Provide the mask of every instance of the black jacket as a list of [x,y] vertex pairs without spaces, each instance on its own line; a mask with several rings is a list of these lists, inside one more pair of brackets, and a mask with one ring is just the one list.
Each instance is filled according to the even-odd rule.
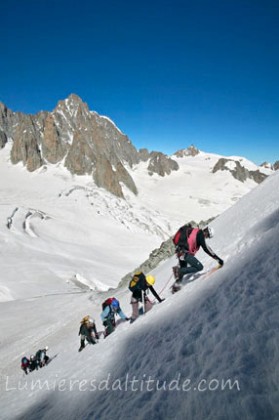
[[202,248],[204,251],[206,253],[213,258],[213,259],[222,261],[213,251],[206,243],[204,233],[202,230],[199,230],[199,231],[196,238],[197,246],[202,247]]
[[155,298],[160,302],[162,301],[162,300],[157,293],[153,287],[146,282],[146,278],[144,274],[142,272],[141,275],[139,277],[139,281],[138,281],[136,290],[133,291],[132,296],[133,297],[138,300],[142,301],[142,290],[144,293],[145,296],[147,290],[149,289]]
[[95,322],[93,325],[88,326],[84,323],[82,324],[81,325],[79,331],[79,335],[83,335],[87,337],[91,337],[92,335],[92,333],[93,331],[96,337],[97,333]]

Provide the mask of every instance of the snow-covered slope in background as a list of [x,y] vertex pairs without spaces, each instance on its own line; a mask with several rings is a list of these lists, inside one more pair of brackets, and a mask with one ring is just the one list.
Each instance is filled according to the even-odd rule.
[[[105,419],[115,417],[126,419],[190,419],[211,420],[236,419],[271,420],[279,417],[278,372],[278,297],[279,195],[279,174],[275,173],[213,222],[216,234],[210,245],[225,262],[224,267],[210,276],[203,276],[191,282],[178,294],[170,295],[171,267],[176,263],[175,256],[155,269],[157,291],[167,299],[131,325],[127,322],[120,323],[115,333],[95,346],[88,346],[82,353],[78,353],[79,340],[77,335],[80,318],[88,313],[95,317],[98,328],[102,329],[99,316],[102,301],[109,293],[91,292],[40,297],[33,297],[2,303],[0,307],[1,345],[0,357],[1,375],[1,416],[6,419]],[[49,354],[54,357],[48,366],[25,377],[19,370],[20,358],[25,354],[32,353],[46,344],[50,347]],[[14,235],[10,232],[1,236],[1,254],[7,246],[15,246],[18,266],[14,268],[14,282],[12,291],[16,294],[21,285],[21,265],[27,269],[20,252],[22,244],[17,239],[28,233],[16,230]],[[125,288],[112,291],[120,300],[125,313],[130,314],[130,292]],[[53,239],[45,234],[46,257],[55,272],[60,265],[55,258],[56,253],[49,254]],[[199,257],[208,271],[215,262],[200,251]],[[68,263],[73,257],[69,244],[72,238],[65,244],[64,255]],[[121,263],[122,250],[116,249],[113,257]],[[7,275],[10,269],[6,266],[2,274]],[[30,244],[37,239],[30,236]],[[29,266],[37,262],[31,260]]]
[[[146,208],[140,203],[130,203],[94,186],[91,177],[73,177],[64,167],[49,166],[46,172],[42,170],[35,173],[28,172],[20,164],[15,166],[9,164],[6,150],[0,154],[0,188],[1,192],[0,215],[0,236],[2,277],[0,281],[0,301],[65,291],[71,292],[81,285],[80,281],[93,289],[106,290],[110,287],[116,287],[124,275],[148,257],[151,250],[159,245],[164,237],[168,236],[170,229],[169,222],[155,210]],[[79,280],[78,286],[76,279],[77,275]]]
[[[197,222],[211,218],[220,214],[258,184],[249,178],[244,182],[237,181],[228,171],[220,171],[213,174],[212,169],[221,156],[200,152],[197,156],[172,157],[178,161],[180,169],[168,176],[162,177],[156,174],[148,175],[147,166],[149,162],[142,162],[128,170],[138,186],[139,194],[136,196],[123,185],[126,200],[119,198],[96,186],[90,176],[74,176],[61,164],[45,166],[30,174],[21,164],[10,165],[10,142],[0,154],[0,189],[1,193],[0,214],[1,267],[3,276],[0,282],[0,301],[15,299],[46,294],[77,291],[81,287],[102,290],[117,286],[122,278],[146,259],[154,248],[158,248],[162,241],[174,233],[179,226],[187,221],[193,220]],[[242,158],[246,166],[254,170],[256,166]]]
[[[197,222],[210,219],[217,216],[234,204],[244,195],[256,186],[255,181],[251,179],[241,182],[233,177],[229,171],[219,171],[213,174],[212,170],[222,156],[210,153],[200,152],[196,156],[190,156],[178,157],[174,155],[172,157],[179,165],[179,170],[173,172],[168,176],[162,177],[156,174],[149,176],[147,170],[148,162],[142,162],[134,168],[131,173],[139,191],[139,200],[144,203],[148,203],[149,207],[159,209],[161,213],[171,221],[173,230],[186,221],[193,220]],[[230,157],[230,165],[235,161],[241,162],[241,165],[249,170],[255,171],[259,169],[256,165],[244,158],[236,157]],[[268,175],[272,173],[270,170],[262,169]]]

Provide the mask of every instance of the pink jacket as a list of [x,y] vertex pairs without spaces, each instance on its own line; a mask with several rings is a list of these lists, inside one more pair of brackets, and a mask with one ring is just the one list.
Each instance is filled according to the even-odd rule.
[[194,228],[190,234],[187,241],[188,243],[188,250],[189,254],[194,255],[198,252],[199,248],[199,247],[197,244],[197,235],[199,231],[199,228]]

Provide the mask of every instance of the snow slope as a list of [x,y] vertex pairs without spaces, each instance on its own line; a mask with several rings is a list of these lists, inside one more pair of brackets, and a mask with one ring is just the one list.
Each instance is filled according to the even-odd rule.
[[[224,171],[213,174],[211,170],[221,156],[201,152],[197,156],[173,157],[179,162],[180,170],[162,178],[155,174],[151,178],[148,174],[146,162],[129,169],[139,189],[139,193],[136,197],[124,187],[126,200],[115,197],[94,185],[91,176],[72,176],[61,164],[45,166],[31,174],[21,164],[15,165],[10,164],[10,142],[0,153],[0,191],[1,195],[0,212],[0,240],[1,250],[0,259],[3,276],[0,280],[0,302],[32,296],[79,291],[80,288],[104,291],[117,286],[124,276],[147,259],[152,250],[159,247],[162,241],[174,233],[181,224],[191,220],[199,221],[215,217],[233,204],[242,196],[255,187],[256,183],[250,179],[242,183],[233,178],[229,172]],[[246,166],[256,170],[256,166],[242,158]],[[18,275],[20,267],[20,279]]]
[[[256,186],[255,182],[251,179],[248,179],[243,183],[235,179],[229,171],[219,171],[212,174],[212,169],[222,156],[211,153],[201,152],[194,156],[190,156],[178,157],[174,155],[170,157],[177,162],[180,170],[172,172],[170,176],[162,177],[154,173],[150,178],[147,170],[148,162],[142,162],[133,168],[131,174],[139,190],[139,200],[144,203],[148,203],[151,208],[158,208],[163,215],[171,222],[173,231],[179,226],[186,221],[193,220],[197,222],[210,219],[217,216],[234,204],[244,195]],[[226,159],[231,159],[226,166],[235,165],[234,161],[238,161],[244,167],[251,171],[255,171],[259,169],[256,165],[244,158],[238,157],[229,157]],[[273,172],[260,167],[260,170],[268,175]]]
[[[171,268],[176,262],[174,256],[154,270],[157,291],[167,299],[131,325],[127,322],[120,323],[115,333],[95,346],[88,346],[82,353],[78,353],[79,340],[77,335],[80,319],[89,312],[95,318],[100,331],[102,328],[99,316],[101,303],[108,294],[118,296],[125,312],[130,315],[129,292],[125,287],[112,292],[89,291],[73,294],[66,293],[37,297],[33,295],[21,299],[3,302],[0,307],[1,345],[0,355],[1,377],[1,419],[104,419],[111,418],[136,419],[246,419],[275,419],[279,417],[278,370],[278,297],[279,195],[279,174],[277,171],[213,222],[216,233],[210,245],[225,262],[224,267],[209,276],[205,275],[186,285],[179,294],[171,295],[169,289],[172,281]],[[19,370],[20,358],[27,352],[32,353],[45,344],[50,346],[49,354],[54,358],[48,366],[25,377]],[[21,286],[21,243],[8,235],[1,235],[1,251],[12,242],[18,246],[18,267],[14,267],[14,288],[3,293],[15,293]],[[199,257],[207,270],[214,266],[214,261],[200,251]],[[57,272],[57,260],[46,252],[46,257]],[[71,250],[65,249],[68,265]],[[27,234],[16,230],[19,238]],[[3,275],[9,275],[7,265]],[[37,238],[30,237],[30,243]]]
[[0,152],[0,189],[1,193],[0,214],[0,241],[1,251],[0,258],[3,277],[0,281],[0,301],[58,292],[71,292],[82,284],[93,289],[104,290],[117,286],[122,277],[147,258],[151,250],[159,246],[163,238],[169,235],[170,229],[168,221],[155,210],[148,209],[140,203],[134,203],[116,198],[105,191],[95,187],[90,177],[74,177],[62,167],[52,166],[30,174],[20,165],[10,165],[7,149]]

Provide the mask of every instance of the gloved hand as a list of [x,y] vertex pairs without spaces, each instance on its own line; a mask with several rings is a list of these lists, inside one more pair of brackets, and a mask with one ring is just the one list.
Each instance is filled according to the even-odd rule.
[[107,321],[105,321],[107,320],[103,321],[103,326],[105,326],[106,328],[107,324]]
[[97,333],[96,332],[95,337],[98,341],[99,337],[99,334]]
[[219,258],[218,260],[217,260],[220,266],[222,267],[224,265],[224,261],[223,260]]
[[126,317],[125,320],[128,321],[131,319],[128,317]]

